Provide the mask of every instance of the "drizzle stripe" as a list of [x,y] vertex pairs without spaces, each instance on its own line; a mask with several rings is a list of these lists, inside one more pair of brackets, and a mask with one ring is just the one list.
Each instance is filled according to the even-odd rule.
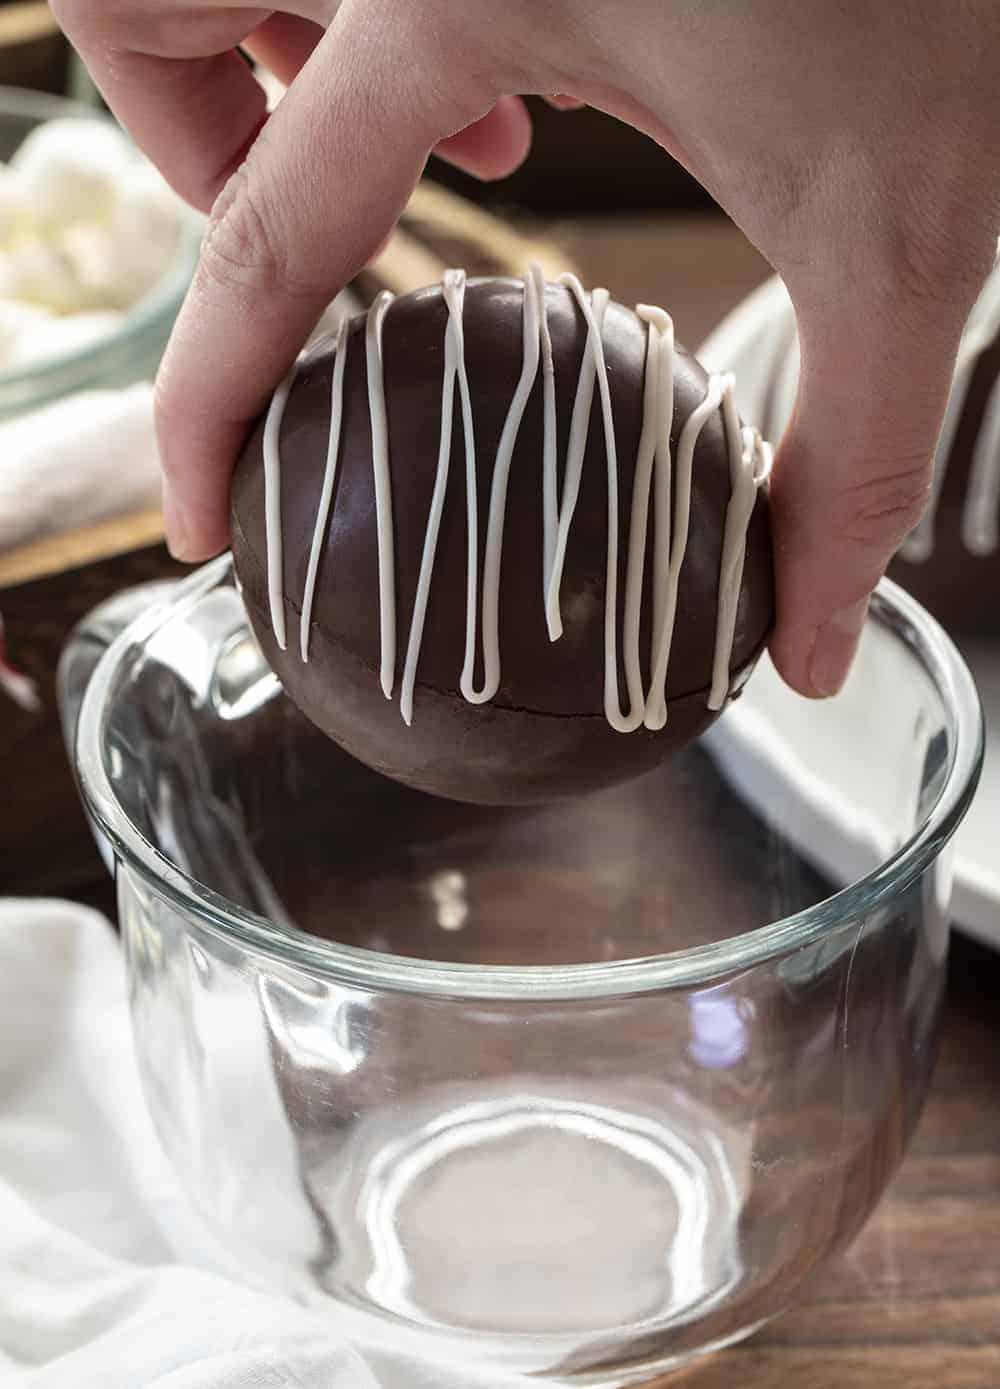
[[336,338],[335,361],[331,384],[330,429],[325,470],[312,541],[304,590],[300,627],[300,650],[303,663],[308,662],[312,611],[318,567],[326,534],[329,512],[337,469],[342,427],[344,379],[346,364],[350,320],[346,315],[341,321]]
[[[642,424],[631,494],[621,647],[629,708],[621,709],[618,663],[619,473],[612,397],[602,336],[609,295],[603,288],[588,295],[574,275],[560,277],[586,322],[587,334],[574,399],[561,498],[558,494],[555,371],[543,273],[534,265],[524,281],[522,317],[522,367],[493,461],[481,601],[479,596],[477,471],[473,412],[466,362],[463,319],[466,282],[464,270],[446,271],[441,288],[447,309],[438,456],[400,688],[400,713],[409,726],[451,461],[456,390],[461,404],[465,453],[467,552],[465,653],[459,688],[468,703],[485,703],[500,687],[499,594],[509,475],[525,410],[541,368],[543,404],[542,491],[543,497],[542,596],[550,639],[561,636],[560,592],[570,531],[578,500],[595,387],[599,393],[605,449],[608,517],[604,626],[604,713],[617,731],[663,728],[667,720],[666,684],[682,568],[688,543],[694,454],[707,420],[721,407],[731,476],[721,560],[709,708],[720,708],[727,697],[749,522],[760,486],[766,484],[773,454],[755,430],[742,428],[735,409],[731,375],[710,377],[705,396],[682,427],[675,457],[671,453],[676,359],[672,320],[663,310],[641,304],[635,311],[647,327]],[[382,328],[393,297],[387,290],[377,297],[366,316],[365,341],[377,536],[380,627],[380,684],[389,699],[395,682],[396,614],[393,513]],[[307,661],[318,570],[327,534],[342,441],[349,324],[344,321],[338,333],[330,396],[330,433],[305,582],[300,627],[300,656]],[[264,430],[265,534],[269,602],[276,641],[285,649],[280,459],[280,430],[295,371],[275,391]],[[650,688],[643,692],[640,641],[650,509],[654,513]],[[984,512],[996,504],[999,486],[985,464],[969,525],[982,534]],[[990,402],[992,433],[1000,434],[1000,388]],[[480,689],[474,686],[474,667],[481,639],[484,676]]]
[[380,683],[385,697],[391,700],[394,683],[396,634],[394,557],[394,540],[388,434],[384,384],[383,328],[385,316],[393,299],[391,292],[383,290],[376,298],[369,312],[366,327],[366,352],[377,536],[380,615]]

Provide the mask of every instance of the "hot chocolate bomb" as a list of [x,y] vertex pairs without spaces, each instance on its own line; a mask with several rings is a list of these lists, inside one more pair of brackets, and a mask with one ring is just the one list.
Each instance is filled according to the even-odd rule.
[[549,801],[616,783],[647,771],[708,726],[747,678],[770,633],[774,600],[766,481],[771,451],[735,414],[730,376],[709,377],[673,340],[671,320],[659,309],[627,310],[599,290],[587,295],[575,279],[470,280],[455,270],[439,286],[393,300],[388,294],[299,362],[248,441],[234,476],[231,507],[233,555],[247,610],[261,647],[292,699],[313,722],[358,759],[393,779],[454,799],[498,804]]

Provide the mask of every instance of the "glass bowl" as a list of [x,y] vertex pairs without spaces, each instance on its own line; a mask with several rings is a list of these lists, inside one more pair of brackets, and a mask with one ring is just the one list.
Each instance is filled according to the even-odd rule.
[[[55,399],[84,389],[122,386],[153,377],[196,265],[202,236],[202,221],[197,215],[180,203],[181,234],[174,262],[153,290],[128,312],[119,328],[106,336],[80,347],[16,369],[0,370],[0,420],[31,410]],[[0,86],[0,160],[7,161],[33,127],[56,118],[102,119],[101,113],[83,103],[18,88]]]
[[[848,691],[779,730],[794,755],[756,781],[742,729],[784,719],[767,679],[753,681],[710,739],[638,782],[558,807],[492,810],[443,802],[389,783],[351,760],[300,717],[265,664],[250,631],[227,556],[182,583],[118,597],[78,628],[61,660],[60,695],[83,798],[116,877],[137,1048],[148,1107],[205,1239],[242,1277],[326,1309],[341,1330],[480,1371],[519,1370],[558,1384],[636,1383],[746,1335],[787,1306],[807,1279],[856,1234],[897,1166],[920,1114],[933,1064],[947,952],[951,837],[972,797],[982,753],[981,713],[968,672],[942,629],[894,585],[880,587]],[[824,822],[824,795],[802,798],[812,742],[837,728],[859,687],[868,690],[868,720],[855,720],[856,765],[828,773],[836,818]],[[816,833],[803,832],[807,800]]]

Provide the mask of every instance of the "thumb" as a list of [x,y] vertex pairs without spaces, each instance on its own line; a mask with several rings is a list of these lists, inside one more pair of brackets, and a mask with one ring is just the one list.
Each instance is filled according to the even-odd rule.
[[771,646],[772,658],[786,682],[807,697],[835,695],[848,675],[868,610],[868,599],[896,549],[919,519],[931,490],[935,446],[947,399],[964,317],[974,299],[974,285],[951,306],[913,295],[863,301],[843,295],[835,305],[798,305],[802,365],[795,412],[776,459],[772,491],[778,616]]
[[215,204],[193,282],[174,329],[157,381],[157,423],[165,480],[165,514],[171,549],[184,559],[204,558],[228,544],[227,503],[230,472],[249,428],[332,297],[373,255],[399,217],[436,141],[480,116],[493,102],[485,97],[482,110],[460,108],[441,80],[423,83],[419,38],[383,0],[344,0],[336,17]]

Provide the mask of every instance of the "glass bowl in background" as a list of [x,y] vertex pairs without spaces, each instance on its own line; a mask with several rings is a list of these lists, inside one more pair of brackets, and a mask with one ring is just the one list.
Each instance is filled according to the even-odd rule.
[[[393,785],[349,759],[299,715],[260,656],[225,556],[183,583],[117,598],[77,629],[60,666],[61,703],[86,807],[116,875],[140,1070],[155,1125],[209,1247],[243,1277],[328,1309],[341,1329],[482,1370],[519,1369],[558,1383],[617,1385],[640,1381],[744,1336],[776,1314],[861,1227],[900,1160],[920,1114],[933,1064],[948,941],[950,838],[972,798],[982,752],[981,714],[969,675],[946,635],[892,584],[879,589],[848,691],[866,684],[871,715],[855,731],[857,765],[828,787],[837,815],[824,822],[824,796],[806,795],[811,741],[838,727],[850,694],[813,706],[811,719],[785,720],[767,681],[753,680],[712,738],[635,783],[559,806],[496,810],[448,803]],[[778,720],[795,779],[783,784],[781,758],[757,780],[732,715],[741,709],[762,729]],[[816,832],[804,833],[803,805],[811,805]]]
[[[179,202],[181,233],[174,261],[156,287],[126,314],[120,327],[106,336],[65,353],[12,370],[0,370],[0,420],[28,411],[58,398],[89,388],[119,387],[153,377],[197,262],[202,232],[201,219]],[[83,103],[27,90],[0,86],[0,160],[7,161],[34,127],[56,118],[109,119]]]

